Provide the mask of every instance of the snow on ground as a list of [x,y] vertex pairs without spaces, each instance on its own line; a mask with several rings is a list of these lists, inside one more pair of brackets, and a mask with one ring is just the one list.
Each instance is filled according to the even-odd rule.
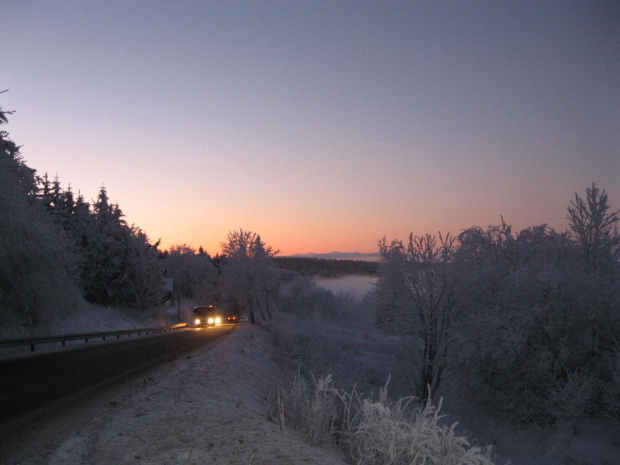
[[116,385],[77,404],[48,422],[34,425],[29,434],[12,443],[8,452],[6,445],[0,445],[0,463],[20,465],[33,464],[67,465],[76,464],[282,464],[345,464],[342,455],[335,450],[315,448],[305,443],[286,427],[283,434],[278,425],[269,420],[270,398],[280,381],[281,368],[276,360],[270,334],[262,328],[247,324],[241,324],[230,336],[211,349],[198,349]]
[[[291,431],[280,432],[279,427],[266,418],[276,387],[290,377],[274,359],[274,348],[270,333],[259,327],[241,324],[233,334],[211,350],[199,349],[107,390],[78,404],[53,420],[35,427],[7,452],[7,444],[0,444],[0,464],[174,464],[179,463],[226,464],[344,464],[344,460],[337,451],[315,448],[304,443]],[[583,419],[561,425],[547,432],[532,428],[519,430],[479,415],[472,409],[447,401],[446,413],[460,420],[469,438],[490,441],[499,457],[496,463],[503,464],[510,458],[512,465],[620,465],[620,421]],[[50,335],[162,326],[178,323],[177,309],[163,307],[146,312],[87,306],[81,310],[56,319],[45,334]],[[0,357],[30,356],[28,346],[0,350]],[[0,338],[25,336],[24,331],[2,327]],[[182,321],[191,321],[191,312],[194,302],[184,302],[181,311]],[[71,350],[58,345],[37,346],[36,353],[52,350]],[[66,344],[83,346],[83,341]],[[89,345],[103,342],[91,340]]]

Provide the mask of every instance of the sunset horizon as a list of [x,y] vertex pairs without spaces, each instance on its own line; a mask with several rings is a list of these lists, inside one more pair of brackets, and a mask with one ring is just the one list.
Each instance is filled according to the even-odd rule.
[[209,2],[70,2],[50,3],[10,2],[0,7],[4,67],[0,82],[0,106],[13,113],[5,127],[29,166],[93,202],[102,184],[127,218],[165,248],[182,243],[217,255],[229,232],[240,229],[258,232],[265,242],[285,255],[338,251],[376,252],[379,239],[404,240],[411,234],[459,234],[463,229],[500,224],[502,218],[516,231],[545,223],[557,231],[567,230],[566,209],[575,192],[582,196],[592,183],[607,191],[612,206],[620,205],[620,102],[617,10],[612,3],[436,2]]

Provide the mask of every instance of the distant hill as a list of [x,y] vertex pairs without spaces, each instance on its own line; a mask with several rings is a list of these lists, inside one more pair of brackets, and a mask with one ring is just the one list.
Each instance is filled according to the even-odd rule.
[[308,258],[322,259],[343,260],[379,261],[380,257],[379,253],[340,252],[338,251],[334,251],[329,253],[318,253],[296,254],[291,256],[295,258],[301,257]]
[[320,257],[333,257],[333,254],[298,254],[294,256],[282,257],[274,257],[275,261],[280,268],[294,271],[302,275],[307,276],[335,277],[339,276],[352,275],[374,276],[377,273],[379,264],[377,255],[375,260],[361,258],[359,257],[373,254],[340,254],[335,256],[350,255],[356,256],[356,259],[338,258],[317,258]]

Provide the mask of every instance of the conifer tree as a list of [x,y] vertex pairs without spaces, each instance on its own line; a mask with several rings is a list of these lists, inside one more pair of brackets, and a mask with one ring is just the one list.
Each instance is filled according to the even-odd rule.
[[109,203],[107,192],[103,185],[92,208],[92,220],[86,234],[88,249],[84,250],[85,256],[82,273],[82,286],[86,297],[90,302],[108,305],[120,304],[123,284],[121,279],[128,256],[128,239],[129,233],[122,212],[118,206]]
[[[27,166],[20,153],[19,148],[8,136],[7,131],[0,131],[0,326],[20,327],[27,325],[35,329],[40,328],[49,322],[53,313],[74,308],[79,302],[79,294],[68,272],[72,266],[71,255],[67,253],[65,237],[60,227],[55,224],[36,199],[37,191],[35,171]],[[7,112],[0,110],[0,124],[7,123]]]
[[97,199],[93,204],[92,210],[89,215],[87,207],[80,195],[74,206],[74,236],[77,240],[82,257],[81,264],[81,285],[86,299],[91,302],[106,305],[115,305],[129,307],[144,308],[158,303],[163,294],[162,289],[163,269],[159,261],[157,247],[159,243],[151,244],[146,234],[136,226],[129,227],[124,219],[124,215],[118,204],[111,204],[105,187],[101,186]]

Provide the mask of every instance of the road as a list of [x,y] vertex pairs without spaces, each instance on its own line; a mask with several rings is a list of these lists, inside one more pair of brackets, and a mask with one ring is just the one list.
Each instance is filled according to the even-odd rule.
[[235,325],[225,325],[214,328],[191,329],[163,335],[128,341],[108,343],[90,347],[36,355],[35,356],[0,362],[0,433],[5,433],[23,418],[45,409],[83,391],[96,388],[121,379],[135,372],[176,357],[182,353],[206,344],[215,344],[234,329]]

